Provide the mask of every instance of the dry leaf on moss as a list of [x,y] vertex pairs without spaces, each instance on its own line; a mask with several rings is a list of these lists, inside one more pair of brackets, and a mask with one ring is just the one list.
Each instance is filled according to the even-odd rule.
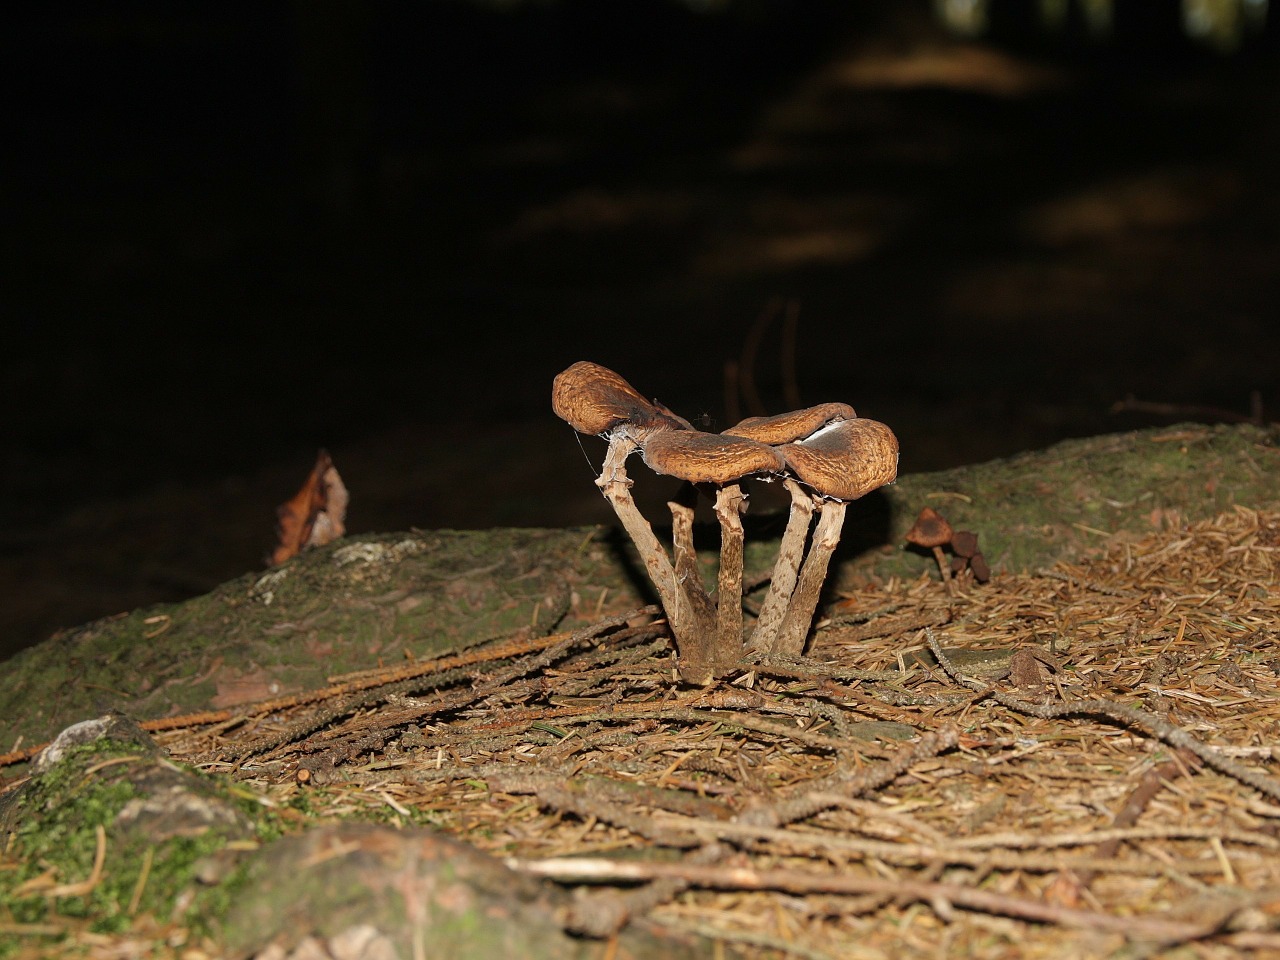
[[343,536],[345,532],[345,514],[349,499],[348,492],[327,451],[320,450],[316,463],[306,481],[296,495],[277,509],[278,521],[278,544],[271,556],[271,565],[279,565],[305,549],[324,545]]

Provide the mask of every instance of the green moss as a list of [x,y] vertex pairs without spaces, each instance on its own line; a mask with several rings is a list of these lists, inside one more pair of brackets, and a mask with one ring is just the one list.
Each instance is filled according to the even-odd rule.
[[266,695],[322,686],[329,675],[367,668],[382,660],[464,647],[540,622],[542,626],[569,602],[564,571],[574,568],[589,530],[498,531],[405,533],[345,540],[298,557],[278,569],[233,579],[206,595],[180,604],[154,607],[79,627],[15,655],[0,673],[0,702],[22,705],[0,717],[0,743],[41,742],[70,724],[115,705],[141,719],[198,711],[244,682],[261,687]]
[[[21,924],[55,923],[59,917],[87,921],[90,932],[108,934],[129,931],[137,916],[150,915],[162,920],[185,919],[201,930],[209,925],[202,919],[230,895],[225,882],[204,888],[196,880],[202,864],[225,853],[229,836],[244,836],[250,824],[259,842],[278,836],[281,830],[264,812],[258,797],[241,786],[213,779],[191,770],[176,769],[156,756],[140,733],[137,741],[106,736],[67,748],[60,759],[35,776],[10,798],[0,816],[0,823],[9,824],[3,844],[7,869],[0,870],[0,917]],[[120,816],[132,801],[148,797],[146,783],[163,795],[176,784],[213,805],[233,808],[243,819],[230,818],[227,824],[155,840]],[[105,852],[96,883],[82,894],[50,897],[50,887],[83,884],[91,878],[100,844]],[[32,944],[0,936],[0,958]],[[174,917],[181,896],[192,890],[198,891],[183,917]]]

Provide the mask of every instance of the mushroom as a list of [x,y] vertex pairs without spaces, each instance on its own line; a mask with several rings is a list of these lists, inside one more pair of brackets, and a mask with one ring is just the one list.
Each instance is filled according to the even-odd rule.
[[657,429],[689,429],[690,425],[660,404],[649,401],[616,372],[595,363],[580,361],[559,374],[553,381],[552,403],[554,412],[581,433],[612,437],[617,433],[639,442]]
[[[681,674],[701,675],[706,669],[716,676],[732,670],[741,659],[743,626],[742,603],[743,529],[740,516],[746,510],[747,498],[738,482],[749,475],[781,474],[787,465],[779,452],[766,444],[735,436],[683,430],[655,433],[641,445],[641,457],[656,473],[674,476],[696,485],[713,488],[715,495],[715,512],[721,528],[721,543],[714,638],[705,643],[687,644],[688,650],[682,652]],[[673,506],[673,537],[677,558],[677,576],[681,574],[681,556],[688,556],[692,568],[691,508],[686,505]],[[687,573],[685,579],[697,579],[696,567]]]
[[952,536],[950,545],[954,556],[950,565],[953,577],[968,569],[977,582],[986,583],[990,578],[990,569],[978,546],[978,534],[967,530],[955,530]]
[[[813,498],[790,477],[783,482],[791,496],[792,504],[767,592],[750,639],[746,646],[748,652],[767,653],[788,606],[795,587],[815,506]],[[857,413],[849,405],[841,403],[828,403],[775,416],[749,418],[724,431],[726,435],[743,437],[771,444],[784,444],[800,441],[832,423],[855,418]]]
[[870,419],[857,418],[832,422],[803,440],[778,446],[792,475],[808,490],[819,515],[807,556],[803,561],[786,609],[773,636],[753,637],[752,648],[777,655],[798,656],[803,649],[833,552],[838,544],[848,502],[859,498],[896,478],[899,448],[896,437],[886,425]]
[[925,506],[919,513],[913,525],[905,536],[907,542],[931,550],[939,568],[941,576],[949,593],[954,593],[954,585],[951,578],[949,566],[942,547],[952,541],[953,531],[947,520],[930,507]]
[[[603,435],[610,442],[597,483],[637,548],[670,622],[677,649],[681,679],[703,685],[739,666],[743,651],[742,573],[744,532],[741,519],[748,502],[740,482],[750,476],[782,476],[793,501],[768,594],[751,641],[753,652],[791,655],[802,651],[831,557],[839,541],[847,504],[896,477],[899,445],[887,426],[859,417],[847,404],[829,403],[773,417],[752,417],[717,435],[700,431],[656,401],[647,400],[617,373],[593,363],[578,362],[557,376],[553,387],[553,410],[580,432]],[[668,503],[672,515],[674,563],[633,501],[624,461],[637,449],[651,470],[686,481],[685,491]],[[693,506],[687,493],[697,488],[713,494],[722,537],[716,600],[713,604],[699,575],[693,541]],[[819,516],[806,557],[805,546],[814,512]]]
[[552,404],[554,412],[579,432],[604,436],[610,442],[601,473],[596,482],[636,547],[670,622],[678,643],[685,626],[680,620],[680,610],[690,608],[691,604],[678,602],[681,590],[671,562],[648,522],[636,506],[630,492],[631,481],[626,474],[625,460],[637,448],[638,442],[659,431],[686,429],[681,421],[647,400],[617,373],[597,364],[583,361],[574,364],[556,377],[553,383]]
[[[780,473],[786,468],[782,456],[768,445],[740,437],[730,437],[700,432],[659,404],[649,402],[618,374],[596,364],[580,361],[559,375],[553,385],[553,410],[580,432],[602,434],[610,442],[598,484],[636,546],[667,614],[680,658],[680,674],[687,682],[704,684],[737,664],[741,654],[742,615],[741,610],[742,534],[740,515],[746,503],[737,481],[753,473]],[[716,512],[723,530],[718,602],[713,607],[698,574],[692,540],[692,507],[672,501],[675,566],[632,499],[624,460],[638,448],[645,462],[656,472],[716,489]]]

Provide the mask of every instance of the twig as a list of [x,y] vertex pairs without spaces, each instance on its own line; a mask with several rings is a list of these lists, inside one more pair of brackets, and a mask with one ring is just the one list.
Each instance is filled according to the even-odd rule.
[[1045,872],[1092,870],[1126,876],[1166,876],[1171,869],[1187,875],[1221,875],[1221,867],[1209,859],[1187,859],[1167,862],[1135,859],[1104,859],[1092,856],[1032,853],[1014,853],[966,847],[963,840],[950,844],[896,842],[835,835],[829,831],[803,832],[794,828],[776,828],[732,822],[716,822],[701,820],[681,825],[707,839],[722,839],[747,848],[758,842],[767,842],[769,851],[823,855],[836,853],[875,859],[902,866],[922,866],[937,862],[972,867],[979,871],[1004,870],[1038,873]]
[[761,948],[783,955],[798,957],[802,960],[838,960],[833,955],[825,951],[800,945],[783,938],[746,930],[734,930],[706,923],[696,923],[677,918],[655,915],[650,921],[672,931],[704,938],[709,941]]
[[[691,885],[689,879],[678,874],[650,877],[651,883],[637,889],[624,892],[612,890],[594,892],[576,900],[569,909],[565,921],[566,927],[572,932],[589,937],[602,938],[616,935],[633,917],[642,916],[661,904],[672,899]],[[694,868],[711,866],[728,854],[730,849],[721,843],[712,843],[692,853],[684,862]]]
[[851,679],[878,682],[900,679],[902,675],[897,670],[871,671],[805,657],[779,656],[750,658],[747,665],[757,672],[765,675],[803,680],[840,679]]
[[[576,644],[590,640],[622,625],[635,616],[656,613],[656,608],[646,607],[628,613],[604,619],[583,629],[560,637],[535,656],[518,659],[484,683],[451,696],[442,696],[420,709],[422,714],[456,709],[485,697],[517,677],[526,675],[558,659]],[[196,760],[203,763],[232,758],[238,762],[303,737],[341,716],[397,693],[402,694],[414,691],[418,678],[406,680],[361,691],[294,723],[283,731],[258,738],[223,751],[216,751]]]
[[958,740],[958,730],[953,726],[947,726],[938,731],[923,735],[914,743],[900,750],[885,761],[855,772],[843,771],[815,781],[803,796],[749,809],[737,818],[737,822],[757,826],[778,826],[805,819],[820,811],[836,805],[842,796],[858,796],[892,782],[916,764],[954,747]]
[[329,686],[269,700],[246,704],[233,710],[207,711],[142,722],[140,727],[147,732],[160,732],[225,722],[236,717],[248,718],[281,711],[365,690],[388,687],[394,684],[437,673],[449,673],[481,664],[511,659],[551,647],[573,634],[567,632],[541,637],[511,639],[462,652],[394,668],[360,672],[352,674]]
[[[1119,916],[1053,905],[1044,902],[951,883],[927,882],[853,875],[847,872],[836,874],[817,874],[796,870],[763,870],[686,862],[677,864],[590,858],[561,858],[538,860],[507,859],[506,864],[514,870],[570,883],[598,883],[673,880],[685,885],[727,890],[778,890],[790,893],[884,894],[904,897],[930,905],[942,903],[998,915],[1080,929],[1088,929],[1121,934],[1129,938],[1164,943],[1187,942],[1209,936],[1221,928],[1224,917],[1200,922],[1189,922],[1162,916]],[[1272,893],[1272,899],[1280,899],[1280,893]]]
[[[1138,785],[1128,797],[1113,819],[1112,826],[1114,831],[1134,826],[1151,801],[1170,781],[1189,774],[1199,767],[1194,756],[1189,753],[1151,768],[1144,773]],[[1114,835],[1102,841],[1096,851],[1096,855],[1104,857],[1114,857],[1123,839],[1121,835]],[[1090,881],[1082,877],[1082,882],[1086,884]]]
[[1070,716],[1089,715],[1102,716],[1122,726],[1143,730],[1171,746],[1189,751],[1210,767],[1231,777],[1273,799],[1280,800],[1280,782],[1251,770],[1222,754],[1206,743],[1151,713],[1112,700],[1094,699],[1057,704],[1037,704],[1010,695],[959,673],[946,655],[931,629],[926,629],[928,645],[940,665],[951,679],[1017,712],[1043,719],[1054,719]]
[[[1228,842],[1254,846],[1271,851],[1280,851],[1280,840],[1264,833],[1215,827],[1183,826],[1116,826],[1090,831],[1049,834],[999,833],[953,840],[954,847],[973,850],[988,850],[998,848],[1026,849],[1031,848],[1050,849],[1098,844],[1098,850],[1108,850],[1107,857],[1112,856],[1120,843],[1129,841],[1158,840],[1217,839]],[[1151,768],[1143,778],[1143,784],[1147,784],[1147,778],[1159,768]],[[1129,808],[1135,792],[1126,803],[1125,810]],[[1101,853],[1094,853],[1095,858],[1101,857]]]
[[[703,816],[709,811],[717,818],[727,816],[728,810],[721,804],[678,791],[649,788],[641,799],[624,783],[600,777],[566,780],[562,771],[507,770],[485,777],[490,789],[503,793],[533,793],[544,806],[562,813],[570,813],[584,820],[592,818],[620,827],[661,845],[681,849],[696,847],[705,842],[689,831],[662,824],[653,818],[625,808],[624,803],[642,802],[668,810],[676,809],[690,816]],[[706,806],[699,811],[696,802],[701,800]]]
[[[470,675],[469,667],[520,656],[552,646],[572,634],[563,633],[542,637],[511,639],[479,647],[460,653],[419,662],[397,668],[362,671],[339,683],[272,699],[245,704],[234,709],[204,711],[139,722],[140,728],[151,734],[228,723],[239,723],[254,717],[278,712],[366,690],[378,689],[395,690],[395,685],[433,674],[444,674],[450,683],[457,677]],[[40,753],[50,742],[45,742],[0,755],[0,767],[26,762]],[[648,608],[650,612],[657,613],[656,608]],[[425,685],[415,689],[431,688]]]
[[[802,797],[748,810],[734,820],[734,824],[748,829],[755,828],[777,829],[780,825],[802,819],[839,803],[842,796],[857,796],[893,781],[912,765],[922,759],[934,756],[953,745],[958,735],[954,728],[949,727],[939,732],[921,737],[917,743],[900,751],[888,761],[855,773],[837,774],[818,782],[830,791],[839,791],[840,796],[812,792]],[[579,900],[570,911],[568,926],[571,931],[600,938],[614,934],[632,917],[642,914],[677,895],[693,882],[677,871],[653,879],[649,886],[625,893],[606,891]],[[715,842],[703,847],[683,862],[691,868],[714,864],[728,854],[731,848],[727,843]],[[705,819],[694,824],[706,824]]]

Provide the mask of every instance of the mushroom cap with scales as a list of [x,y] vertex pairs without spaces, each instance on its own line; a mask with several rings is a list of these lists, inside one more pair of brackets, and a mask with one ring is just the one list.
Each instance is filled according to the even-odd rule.
[[888,426],[863,417],[830,423],[803,440],[778,447],[795,477],[819,497],[845,501],[856,499],[896,479],[899,452],[897,439]]
[[723,431],[724,435],[741,437],[772,445],[784,444],[804,439],[832,422],[856,418],[856,412],[848,404],[831,402],[769,417],[750,417]]
[[607,435],[624,424],[632,427],[637,434],[666,429],[681,430],[688,429],[688,424],[661,406],[649,401],[617,373],[603,366],[587,361],[579,361],[560,373],[553,382],[552,404],[554,412],[581,434]]
[[749,439],[691,430],[670,430],[656,432],[640,444],[642,460],[655,472],[694,483],[728,484],[754,474],[782,474],[786,466],[784,458],[775,448]]

